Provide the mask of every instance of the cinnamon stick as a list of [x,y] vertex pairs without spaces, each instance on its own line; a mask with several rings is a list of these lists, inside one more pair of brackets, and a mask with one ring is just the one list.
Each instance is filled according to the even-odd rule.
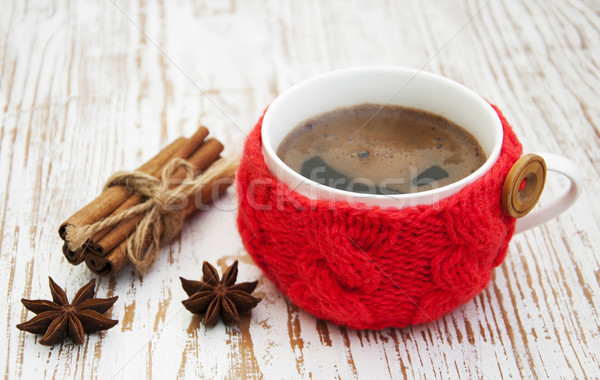
[[[109,233],[100,235],[98,239],[98,234],[93,238],[94,244],[88,244],[87,248],[90,252],[99,256],[103,256],[112,250],[126,239],[134,230],[143,217],[143,215],[137,215],[120,223],[112,229]],[[218,158],[223,149],[223,145],[217,139],[208,139],[190,156],[186,158],[197,170],[203,170]],[[110,215],[117,214],[131,207],[140,203],[143,199],[138,195],[132,196]],[[175,181],[185,179],[186,174],[185,169],[181,168],[170,177]],[[161,173],[159,172],[154,176],[158,178]]]
[[[86,249],[100,256],[104,255],[124,240],[134,229],[143,216],[139,215],[122,222],[111,229],[107,228],[99,232],[93,236],[91,241],[86,245]],[[190,138],[190,142],[184,146],[182,150],[177,152],[172,158],[185,158],[201,170],[217,158],[223,149],[223,145],[214,139],[207,140],[200,145],[201,140],[197,137],[198,133]],[[142,201],[142,197],[138,194],[133,194],[108,216],[114,216],[138,204]],[[176,179],[181,179],[185,177],[185,170],[178,170],[172,177]],[[155,172],[150,174],[156,178],[160,178],[163,168],[162,166]]]
[[[59,236],[64,240],[66,236],[66,228],[70,225],[85,225],[93,223],[106,216],[126,200],[130,193],[124,187],[118,186],[114,186],[102,192],[96,199],[95,199],[62,223],[59,229]],[[155,156],[136,170],[146,173],[152,173],[164,166],[169,160],[172,155],[186,143],[186,138],[178,138],[162,150]],[[69,263],[76,265],[83,261],[82,257],[69,249],[68,243],[64,243],[63,250],[64,255]]]
[[[66,227],[69,225],[86,225],[94,223],[110,214],[129,197],[129,193],[123,186],[113,186],[103,192],[94,200],[73,215],[62,224],[59,229],[59,234],[64,241],[66,233]],[[172,158],[174,153],[179,150],[177,157],[186,158],[195,151],[204,140],[208,134],[208,129],[202,125],[190,139],[179,138],[164,149],[147,163],[139,167],[137,171],[152,175],[161,169]]]
[[[130,194],[128,190],[121,186],[112,186],[62,224],[59,229],[59,234],[65,241],[63,248],[63,254],[69,263],[76,265],[83,261],[83,251],[76,252],[71,248],[66,240],[66,231],[70,225],[79,226],[92,224],[112,214],[125,202],[132,197],[138,197],[137,201],[135,200],[128,203],[139,204],[139,196]],[[180,138],[163,150],[156,156],[146,164],[136,170],[152,175],[159,175],[165,165],[173,158],[187,158],[200,146],[209,133],[206,127],[202,126],[188,139]],[[109,232],[107,228],[104,234]],[[126,206],[125,209],[132,206]]]
[[[115,274],[128,262],[127,251],[127,241],[125,240],[116,247],[105,256],[100,256],[89,252],[85,257],[86,264],[90,270],[96,274],[103,276],[111,276]],[[196,211],[197,211],[199,206],[211,203],[216,198],[225,192],[229,186],[233,183],[234,171],[228,171],[222,173],[207,184],[203,186],[200,192],[200,200],[198,201],[193,193],[188,199],[188,203],[184,211],[184,219],[186,219]]]

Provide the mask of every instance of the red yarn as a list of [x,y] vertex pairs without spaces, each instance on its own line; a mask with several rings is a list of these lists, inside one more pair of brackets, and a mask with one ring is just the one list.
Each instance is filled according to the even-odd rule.
[[489,282],[492,269],[503,261],[513,234],[515,219],[504,214],[500,201],[502,184],[509,170],[522,153],[521,145],[500,111],[494,107],[501,119],[504,131],[504,139],[500,157],[488,173],[456,194],[433,205],[399,209],[383,209],[341,202],[315,201],[292,191],[269,172],[261,151],[261,118],[247,140],[237,178],[239,203],[238,228],[247,250],[269,279],[295,304],[319,318],[356,329],[379,329],[391,326],[398,327],[434,320],[477,295]]

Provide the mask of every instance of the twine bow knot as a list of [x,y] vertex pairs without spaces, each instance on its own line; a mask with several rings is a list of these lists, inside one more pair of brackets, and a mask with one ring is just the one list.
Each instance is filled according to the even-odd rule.
[[[67,230],[67,238],[70,248],[75,251],[82,251],[86,245],[96,233],[106,228],[114,227],[122,221],[143,213],[143,217],[127,241],[127,256],[139,272],[143,272],[157,260],[160,244],[169,241],[179,233],[183,225],[184,211],[188,203],[190,196],[223,171],[234,171],[237,166],[236,160],[229,160],[219,159],[199,176],[195,177],[194,168],[188,161],[178,158],[170,161],[162,171],[160,179],[138,171],[122,171],[113,174],[105,184],[104,189],[114,186],[122,186],[132,193],[137,193],[143,197],[144,201],[116,215],[105,218],[95,223],[84,226],[70,226]],[[185,169],[185,177],[181,179],[174,178],[174,173],[181,168]]]

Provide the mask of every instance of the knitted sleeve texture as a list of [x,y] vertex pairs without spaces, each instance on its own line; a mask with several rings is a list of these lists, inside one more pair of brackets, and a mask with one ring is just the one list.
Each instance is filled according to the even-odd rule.
[[494,106],[502,122],[504,137],[500,156],[489,172],[457,193],[434,204],[400,209],[389,209],[310,199],[293,191],[271,174],[262,155],[261,136],[262,116],[248,137],[237,176],[237,186],[239,206],[237,220],[238,228],[246,249],[268,278],[296,305],[319,318],[356,329],[378,329],[424,323],[436,319],[479,294],[489,282],[493,268],[501,264],[506,254],[509,242],[514,232],[515,219],[503,213],[500,199],[503,182],[509,170],[522,153],[522,147],[501,112]]

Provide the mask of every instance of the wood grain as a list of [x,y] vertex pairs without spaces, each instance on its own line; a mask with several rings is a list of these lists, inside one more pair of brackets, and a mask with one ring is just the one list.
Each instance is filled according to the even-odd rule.
[[[391,1],[175,1],[155,0],[121,1],[14,0],[0,2],[0,252],[1,316],[0,373],[6,378],[379,378],[600,378],[600,204],[595,200],[600,189],[600,2],[592,0],[548,1],[541,0]],[[48,298],[47,275],[67,287],[69,296],[92,276],[83,266],[71,267],[63,259],[56,230],[61,220],[95,197],[112,171],[134,168],[176,137],[190,134],[202,123],[233,153],[240,153],[245,138],[264,109],[277,94],[301,79],[332,69],[367,64],[388,64],[420,68],[460,81],[503,109],[527,151],[549,151],[569,157],[580,167],[586,178],[584,195],[572,209],[551,222],[514,237],[506,260],[495,272],[490,285],[472,301],[434,323],[402,329],[355,331],[320,321],[289,303],[261,273],[245,252],[235,226],[236,194],[232,189],[209,210],[192,218],[178,239],[165,248],[155,268],[142,278],[128,267],[112,279],[98,278],[98,296],[120,295],[110,314],[122,322],[111,331],[90,336],[81,347],[68,343],[50,348],[37,344],[38,337],[18,331],[14,326],[32,316],[20,304],[20,298]],[[218,264],[219,270],[240,259],[240,281],[259,279],[258,293],[264,300],[239,326],[207,328],[185,310],[180,302],[185,296],[177,277],[200,278],[203,259]],[[540,203],[544,205],[559,194],[563,180],[550,176]]]

